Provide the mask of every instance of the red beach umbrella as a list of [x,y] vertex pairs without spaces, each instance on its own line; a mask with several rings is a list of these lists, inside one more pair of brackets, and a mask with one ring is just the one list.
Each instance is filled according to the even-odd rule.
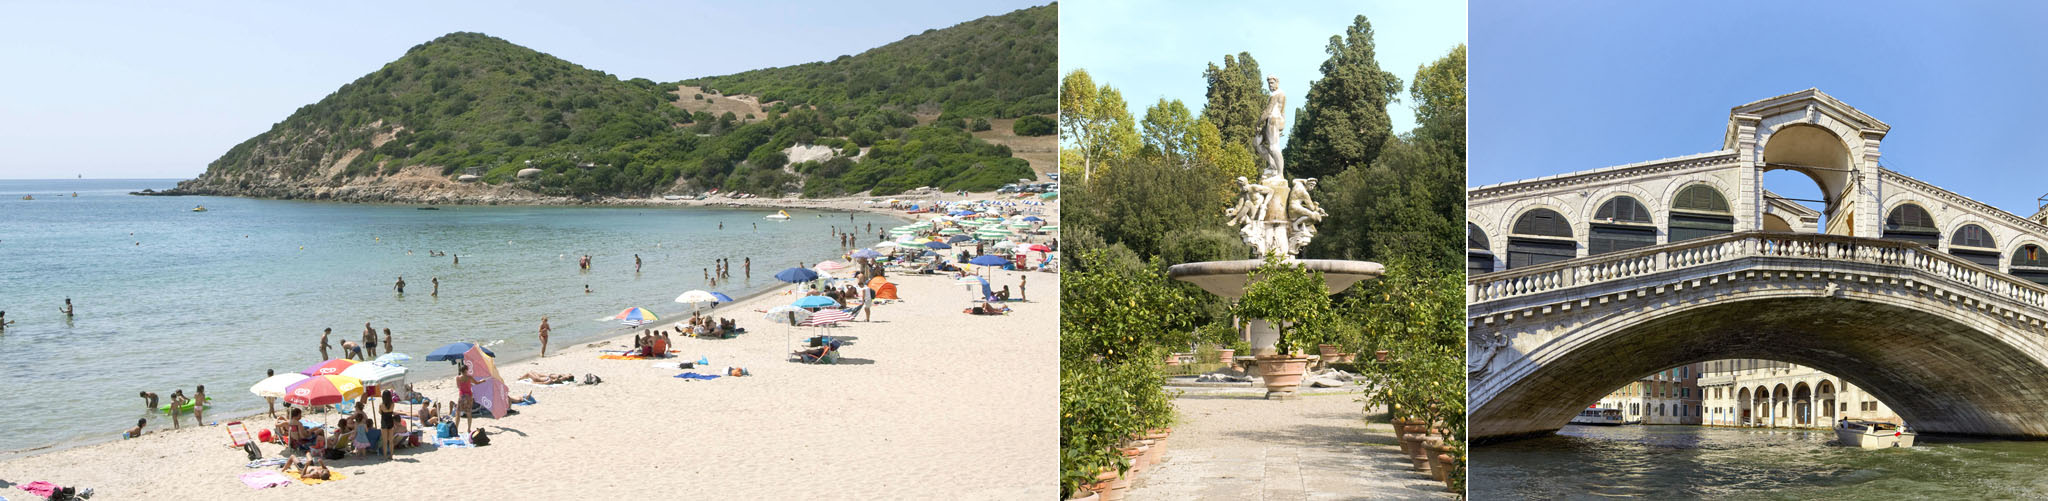
[[288,403],[305,406],[316,406],[337,404],[362,396],[363,388],[360,380],[348,377],[331,375],[323,375],[309,378],[286,388],[284,400]]
[[316,376],[337,375],[358,362],[347,359],[332,359],[314,365],[300,372],[308,376]]

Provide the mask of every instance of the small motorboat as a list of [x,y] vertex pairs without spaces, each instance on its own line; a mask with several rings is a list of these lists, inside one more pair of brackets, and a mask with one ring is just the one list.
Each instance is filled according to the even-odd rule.
[[424,207],[419,207],[415,210],[431,210],[436,211],[441,210],[437,207],[431,206]]
[[1584,425],[1617,426],[1626,424],[1622,411],[1616,408],[1589,407],[1570,420],[1570,424]]
[[1844,446],[1851,446],[1866,449],[1880,449],[1896,447],[1912,447],[1917,434],[1903,425],[1894,423],[1845,419],[1837,422],[1835,428],[1838,440]]
[[20,200],[31,201],[35,199],[30,195],[24,195]]
[[207,212],[207,209],[202,206],[197,206],[190,211],[192,212]]
[[674,201],[678,200],[682,200],[687,198],[681,195],[676,195],[670,194],[672,195],[667,195],[662,198],[665,200]]
[[778,213],[776,214],[765,216],[765,219],[781,221],[786,221],[791,219],[791,216],[785,211],[778,211]]

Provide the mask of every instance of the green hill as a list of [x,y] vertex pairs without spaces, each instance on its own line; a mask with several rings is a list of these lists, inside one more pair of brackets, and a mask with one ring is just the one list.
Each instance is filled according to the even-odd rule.
[[[715,189],[770,194],[801,190],[808,197],[865,192],[886,195],[921,186],[982,191],[1033,175],[1024,161],[1012,157],[1008,148],[975,140],[957,121],[919,127],[902,103],[923,103],[993,114],[1055,108],[1052,93],[1025,95],[995,81],[1017,79],[1020,71],[1038,71],[1050,90],[1056,41],[1050,33],[1013,40],[983,40],[945,64],[921,61],[910,70],[893,66],[941,41],[959,41],[961,29],[981,37],[1033,33],[1020,27],[1050,28],[1051,5],[932,31],[840,61],[747,72],[764,75],[824,64],[859,75],[889,74],[915,82],[947,82],[943,85],[866,90],[849,99],[804,98],[802,106],[776,105],[743,115],[688,112],[670,102],[690,98],[670,92],[676,87],[641,78],[626,80],[480,33],[453,33],[411,48],[402,57],[344,86],[228,151],[196,179],[182,183],[176,192],[290,198],[351,198],[371,187],[379,200],[523,193],[545,196],[636,196]],[[825,146],[823,157],[792,165],[784,152],[794,146]],[[459,188],[457,176],[479,175],[475,188]],[[542,170],[538,176],[518,177],[528,167]],[[930,98],[942,88],[948,97]]]
[[973,20],[947,29],[927,31],[884,46],[834,60],[683,81],[731,94],[740,93],[759,96],[763,102],[781,100],[796,104],[824,105],[850,103],[871,106],[913,107],[937,104],[948,116],[1009,118],[1057,112],[1058,15],[1056,3]]

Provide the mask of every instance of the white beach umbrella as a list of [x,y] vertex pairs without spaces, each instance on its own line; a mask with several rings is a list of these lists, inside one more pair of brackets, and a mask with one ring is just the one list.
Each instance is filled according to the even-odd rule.
[[692,290],[682,294],[675,299],[676,303],[692,304],[713,303],[721,301],[710,292],[702,290]]
[[375,362],[367,362],[352,365],[341,373],[341,376],[359,379],[366,386],[388,386],[404,382],[407,372],[407,368]]
[[261,397],[284,398],[287,387],[309,378],[309,376],[295,372],[293,373],[279,374],[268,377],[252,386],[249,391]]

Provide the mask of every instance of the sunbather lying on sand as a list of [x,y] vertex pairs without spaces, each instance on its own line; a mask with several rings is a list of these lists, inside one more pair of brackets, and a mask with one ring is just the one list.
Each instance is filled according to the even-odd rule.
[[299,470],[301,478],[321,480],[327,480],[331,478],[331,472],[325,464],[324,459],[310,454],[303,458],[288,456],[286,461],[281,467],[281,471],[288,471]]
[[548,373],[528,372],[520,378],[538,384],[547,385],[565,382],[573,382],[576,378],[571,374],[552,374]]
[[976,315],[1000,315],[1012,311],[1007,307],[999,307],[995,306],[991,303],[983,303],[964,310],[965,313]]

